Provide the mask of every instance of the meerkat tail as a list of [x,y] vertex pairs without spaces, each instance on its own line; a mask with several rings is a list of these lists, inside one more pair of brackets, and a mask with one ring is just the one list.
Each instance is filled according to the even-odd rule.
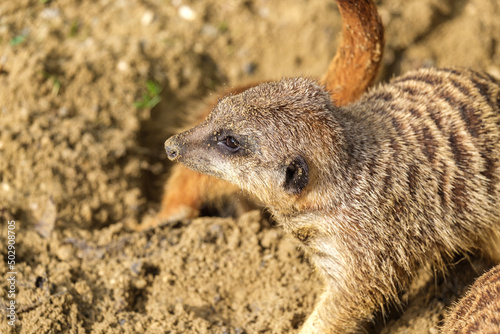
[[373,84],[380,68],[384,47],[384,28],[374,3],[370,0],[336,0],[342,17],[342,40],[335,56],[331,62],[326,73],[321,81],[329,91],[335,104],[341,106],[354,102]]

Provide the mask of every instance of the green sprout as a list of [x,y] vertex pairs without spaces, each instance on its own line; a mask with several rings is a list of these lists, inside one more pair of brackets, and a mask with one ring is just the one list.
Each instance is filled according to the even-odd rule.
[[10,40],[10,44],[13,46],[20,44],[26,40],[26,36],[22,35],[18,35],[16,36]]
[[70,37],[74,37],[78,34],[79,28],[80,25],[78,20],[74,20],[71,24],[69,34]]
[[229,26],[227,22],[223,21],[219,23],[218,28],[219,32],[224,33],[228,31],[229,30]]
[[146,84],[146,88],[147,92],[143,95],[141,99],[135,102],[134,101],[134,106],[139,109],[145,109],[149,108],[150,109],[154,107],[159,103],[161,99],[160,94],[162,89],[159,84],[152,80],[147,80]]
[[52,77],[53,85],[52,90],[52,94],[53,96],[57,96],[59,92],[61,87],[61,83],[59,79],[56,75],[53,75]]
[[47,80],[51,80],[52,84],[52,88],[51,93],[53,96],[57,96],[59,94],[61,87],[61,82],[57,74],[50,73],[46,71],[43,71],[42,74],[44,79]]

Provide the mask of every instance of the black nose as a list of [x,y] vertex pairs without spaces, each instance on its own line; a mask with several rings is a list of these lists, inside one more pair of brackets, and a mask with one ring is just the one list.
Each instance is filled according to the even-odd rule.
[[180,149],[179,147],[173,138],[174,137],[172,137],[167,140],[166,140],[164,145],[167,155],[170,160],[175,161],[179,156]]

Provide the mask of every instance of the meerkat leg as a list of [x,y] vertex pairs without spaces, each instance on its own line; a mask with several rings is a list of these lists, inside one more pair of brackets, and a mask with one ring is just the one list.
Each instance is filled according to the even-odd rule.
[[150,229],[165,223],[188,218],[192,218],[198,216],[199,204],[202,200],[203,192],[200,191],[197,186],[201,179],[209,177],[208,176],[195,172],[180,164],[176,164],[171,169],[171,173],[164,187],[164,194],[162,198],[161,209],[155,216],[145,218],[141,224],[135,228],[139,231]]
[[[182,165],[178,164],[172,167],[170,176],[165,186],[165,190],[161,205],[161,210],[157,215],[157,217],[160,221],[165,220],[174,220],[194,217],[198,216],[200,203],[202,200],[203,192],[200,192],[197,188],[198,183],[205,184],[207,176],[189,169]],[[171,189],[182,189],[182,191],[168,191]]]
[[191,170],[181,164],[177,164],[172,167],[170,176],[165,185],[164,195],[162,199],[161,209],[156,216],[146,219],[142,224],[137,227],[137,230],[144,230],[155,227],[164,223],[175,221],[188,218],[198,217],[200,208],[204,202],[215,202],[218,197],[229,196],[238,192],[238,188],[224,181]]
[[340,295],[331,290],[327,290],[322,295],[312,314],[308,318],[301,329],[299,334],[323,334],[358,333],[363,333],[363,326],[359,319],[366,319],[370,318],[373,310],[365,307],[360,307],[351,301],[342,301],[339,297]]
[[320,299],[313,312],[307,319],[300,331],[300,334],[332,333],[336,333],[332,330],[331,318],[334,314],[331,309],[331,304],[334,297],[332,291],[325,291],[320,298]]
[[320,328],[328,328],[329,324],[324,321],[324,316],[320,315],[320,313],[324,313],[325,305],[329,302],[330,298],[330,293],[326,292],[321,296],[319,303],[316,306],[312,314],[310,314],[300,331],[300,334],[312,334],[320,332]]
[[[237,193],[240,191],[237,187],[226,182],[204,174],[193,171],[179,164],[173,167],[172,174],[165,187],[165,195],[162,200],[162,210],[158,213],[157,218],[161,221],[175,220],[187,218],[192,218],[198,216],[201,205],[206,201],[215,202],[222,197]],[[183,188],[182,193],[176,190]]]

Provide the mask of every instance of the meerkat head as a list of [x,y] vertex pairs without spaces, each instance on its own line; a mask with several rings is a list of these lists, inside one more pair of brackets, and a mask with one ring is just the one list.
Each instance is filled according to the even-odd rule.
[[332,116],[333,107],[328,93],[314,82],[308,79],[296,78],[261,84],[237,95],[228,96],[222,99],[203,123],[187,131],[169,138],[165,143],[165,149],[170,160],[181,162],[193,170],[212,175],[235,184],[260,198],[265,204],[277,206],[283,203],[289,203],[305,194],[314,182],[323,161],[331,158],[338,141],[338,128]]

